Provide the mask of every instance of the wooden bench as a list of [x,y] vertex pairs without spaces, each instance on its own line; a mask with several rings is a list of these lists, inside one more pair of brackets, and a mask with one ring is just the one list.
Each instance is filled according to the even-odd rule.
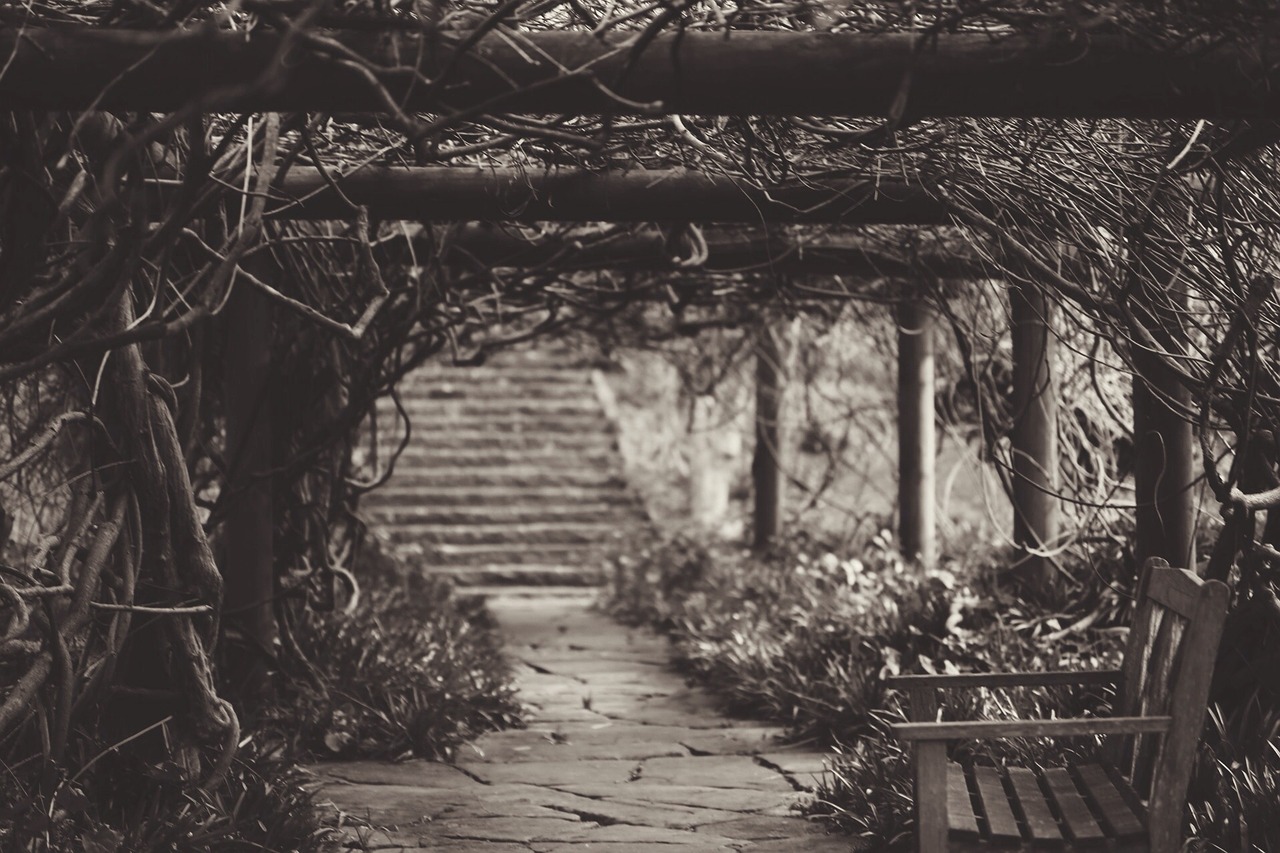
[[[1001,849],[1143,851],[1147,853],[1177,853],[1181,848],[1183,808],[1206,711],[1212,671],[1227,606],[1228,590],[1222,582],[1202,580],[1189,571],[1171,568],[1163,560],[1151,560],[1144,566],[1122,668],[1115,671],[1016,673],[902,676],[889,679],[889,685],[907,691],[911,721],[892,727],[899,738],[914,743],[918,850],[927,853]],[[1068,685],[1097,686],[1116,683],[1115,717],[1006,721],[938,722],[938,691],[961,688]],[[947,742],[956,740],[1088,736],[1105,735],[1101,761],[1047,769],[965,767],[947,760]]]

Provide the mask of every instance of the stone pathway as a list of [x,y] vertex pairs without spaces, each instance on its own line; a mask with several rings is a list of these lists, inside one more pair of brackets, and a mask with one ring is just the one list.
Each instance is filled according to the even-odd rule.
[[529,729],[489,734],[460,750],[456,765],[418,761],[395,764],[368,762],[329,763],[312,768],[323,781],[319,801],[329,802],[343,814],[348,848],[391,851],[431,849],[471,853],[625,853],[656,850],[683,853],[738,850],[831,853],[851,850],[850,838],[826,834],[823,825],[800,818],[790,807],[808,792],[824,764],[822,754],[784,746],[775,739],[780,729],[720,716],[706,691],[690,687],[669,667],[666,641],[646,632],[624,628],[590,609],[588,595],[497,596],[488,602],[506,634],[509,653],[518,661],[519,686],[529,710]]

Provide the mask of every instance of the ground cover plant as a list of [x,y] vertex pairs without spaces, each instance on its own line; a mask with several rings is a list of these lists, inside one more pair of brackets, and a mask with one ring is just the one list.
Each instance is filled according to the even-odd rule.
[[[904,563],[887,532],[880,532],[854,556],[838,556],[816,540],[793,536],[763,555],[682,535],[648,540],[614,557],[603,607],[623,621],[652,625],[671,634],[677,659],[697,678],[717,689],[731,708],[788,723],[795,738],[827,742],[838,755],[811,808],[854,834],[867,849],[909,849],[913,836],[912,772],[906,751],[888,732],[888,724],[905,719],[904,696],[884,687],[883,676],[905,672],[1072,669],[1102,669],[1116,666],[1123,648],[1133,568],[1118,552],[1088,567],[1092,583],[1051,603],[1031,601],[999,575],[1000,554],[989,551],[923,571]],[[1194,850],[1280,850],[1280,826],[1274,809],[1280,778],[1280,727],[1270,680],[1252,681],[1244,697],[1220,687],[1189,798],[1188,825]],[[945,712],[948,719],[1000,719],[1080,716],[1106,712],[1107,694],[1059,688],[1043,690],[966,691]],[[965,758],[982,762],[1062,760],[1067,750],[1087,755],[1099,744],[1079,739],[1072,741],[993,742],[958,745]],[[1258,636],[1233,616],[1238,637]],[[1224,655],[1237,654],[1228,636]]]
[[174,722],[168,717],[139,737],[109,740],[110,727],[97,739],[78,729],[67,739],[64,773],[52,773],[42,754],[52,719],[42,707],[33,726],[0,742],[4,772],[0,779],[0,850],[102,853],[228,853],[246,850],[301,853],[324,850],[330,833],[299,762],[331,758],[448,758],[459,743],[489,730],[520,725],[520,709],[495,627],[480,603],[455,596],[451,583],[409,572],[370,546],[358,561],[362,582],[359,594],[332,611],[296,607],[281,624],[290,626],[279,652],[278,675],[261,712],[240,714],[244,724],[236,752],[217,786],[192,785],[180,765],[165,757]]
[[285,696],[271,706],[280,713],[269,723],[297,754],[321,758],[451,758],[457,745],[488,731],[521,725],[521,708],[496,628],[480,600],[468,601],[456,596],[451,581],[401,569],[385,556],[373,554],[370,561],[376,567],[354,607],[331,612],[299,611],[291,633],[306,676],[284,681]]

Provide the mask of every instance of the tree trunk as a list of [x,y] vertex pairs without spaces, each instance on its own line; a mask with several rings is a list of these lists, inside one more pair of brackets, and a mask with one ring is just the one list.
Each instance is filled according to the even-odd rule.
[[935,494],[936,490],[936,444],[934,398],[934,339],[932,311],[923,300],[913,299],[899,303],[897,309],[898,330],[899,510],[899,535],[903,555],[925,566],[934,566],[937,556]]
[[1053,559],[1040,553],[1056,545],[1059,534],[1058,500],[1057,397],[1052,373],[1053,343],[1051,305],[1042,288],[1024,284],[1009,288],[1012,319],[1014,421],[1012,439],[1014,541],[1022,550],[1017,572],[1035,590],[1046,594],[1056,585],[1057,574]]

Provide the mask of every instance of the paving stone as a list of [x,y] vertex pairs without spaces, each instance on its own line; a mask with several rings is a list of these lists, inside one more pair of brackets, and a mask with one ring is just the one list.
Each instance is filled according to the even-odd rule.
[[706,729],[736,727],[759,727],[759,721],[736,719],[723,716],[715,700],[703,691],[686,689],[670,695],[650,698],[620,696],[616,697],[606,696],[598,697],[591,703],[591,709],[612,718],[657,725],[680,726],[696,729]]
[[562,666],[586,659],[594,661],[614,661],[620,664],[650,667],[665,669],[671,666],[669,655],[670,643],[664,640],[655,640],[650,644],[618,650],[599,650],[588,653],[579,651],[569,651],[558,649],[522,649],[520,656],[553,673]]
[[470,748],[478,760],[488,763],[507,763],[550,760],[557,761],[588,759],[636,760],[657,757],[684,756],[690,754],[674,737],[685,730],[660,729],[650,732],[651,727],[612,725],[597,729],[586,728],[566,733],[564,727],[549,729],[529,729],[488,734],[475,741]]
[[654,850],[668,850],[672,853],[736,853],[737,848],[716,844],[700,844],[662,845],[646,843],[637,844],[632,841],[576,841],[576,843],[560,844],[534,844],[535,853],[654,853]]
[[343,846],[357,851],[379,851],[379,853],[405,853],[409,851],[434,850],[447,850],[453,853],[531,853],[531,848],[522,844],[509,842],[475,841],[450,838],[440,839],[423,838],[411,833],[400,833],[381,833],[361,838],[353,837],[348,839]]
[[613,722],[610,718],[598,713],[588,710],[580,705],[573,707],[561,704],[562,705],[539,706],[535,705],[536,712],[535,719],[539,724],[581,723],[589,725],[598,724],[609,724]]
[[755,754],[776,751],[780,746],[779,740],[785,732],[783,728],[775,726],[746,726],[737,728],[707,729],[688,729],[686,733],[679,736],[679,742],[696,754],[724,755],[729,754]]
[[795,782],[808,790],[814,790],[818,779],[830,768],[832,753],[810,752],[765,753],[760,755],[760,759],[770,765],[777,767]]
[[[576,817],[582,820],[604,824],[621,823],[668,828],[690,828],[740,817],[739,813],[684,805],[646,802],[630,803],[608,798],[587,797],[554,788],[521,784],[505,784],[486,787],[482,796],[470,801],[438,807],[436,817],[458,817],[513,816],[526,812],[534,816]],[[603,790],[625,792],[627,785],[623,783]]]
[[675,675],[666,660],[656,660],[648,662],[638,659],[633,655],[622,657],[616,654],[605,657],[580,653],[539,656],[538,665],[556,675],[571,675],[575,677],[586,679],[599,676],[606,678],[622,673],[634,673],[640,677]]
[[753,815],[715,824],[712,831],[717,835],[737,840],[762,841],[767,840],[807,838],[811,836],[824,836],[828,834],[825,826],[801,819],[797,816],[783,817]]
[[641,804],[673,804],[701,808],[751,813],[779,807],[787,807],[800,796],[797,792],[789,792],[653,783],[643,779],[613,788],[585,785],[560,785],[561,790],[586,796],[605,797],[622,802]]
[[552,786],[575,784],[598,785],[610,785],[627,781],[632,777],[638,765],[637,761],[603,760],[568,760],[564,761],[534,761],[515,764],[489,764],[468,762],[461,765],[468,772],[488,783],[510,783],[517,782],[535,785]]
[[789,792],[793,789],[789,782],[778,772],[759,765],[751,757],[732,755],[716,755],[681,758],[657,758],[648,760],[642,763],[640,778],[650,784],[667,782],[672,784],[739,789],[746,788],[760,790]]
[[607,795],[600,797],[576,797],[574,802],[564,804],[560,807],[572,810],[583,819],[603,824],[624,824],[673,829],[691,829],[727,821],[740,817],[741,813],[715,809],[699,808],[686,805],[623,800]]
[[419,840],[419,846],[407,850],[440,850],[452,853],[531,853],[532,848],[522,844],[505,842],[481,841],[476,841],[457,839],[446,839],[440,840],[425,838]]
[[525,698],[561,696],[568,695],[579,695],[590,688],[585,683],[564,675],[550,675],[539,673],[521,675],[515,682]]
[[434,839],[466,839],[480,841],[502,841],[526,844],[534,840],[564,840],[580,837],[582,833],[597,825],[585,823],[573,816],[561,818],[509,818],[505,817],[448,819],[435,822],[419,831],[420,837]]
[[415,760],[397,763],[378,761],[357,761],[327,762],[312,766],[311,770],[319,776],[339,779],[356,783],[373,784],[404,785],[423,787],[446,787],[451,786],[466,787],[468,783],[477,784],[458,769],[447,764],[422,760]]
[[604,826],[583,826],[561,837],[544,839],[534,839],[531,846],[538,850],[542,841],[606,843],[626,843],[637,847],[651,845],[682,846],[703,846],[707,845],[726,846],[732,843],[733,839],[717,836],[713,833],[697,834],[678,830],[622,824]]
[[791,838],[754,842],[745,849],[751,853],[796,853],[799,849],[807,853],[850,853],[854,850],[865,849],[859,846],[854,838],[836,833],[824,835],[809,835],[801,839]]

